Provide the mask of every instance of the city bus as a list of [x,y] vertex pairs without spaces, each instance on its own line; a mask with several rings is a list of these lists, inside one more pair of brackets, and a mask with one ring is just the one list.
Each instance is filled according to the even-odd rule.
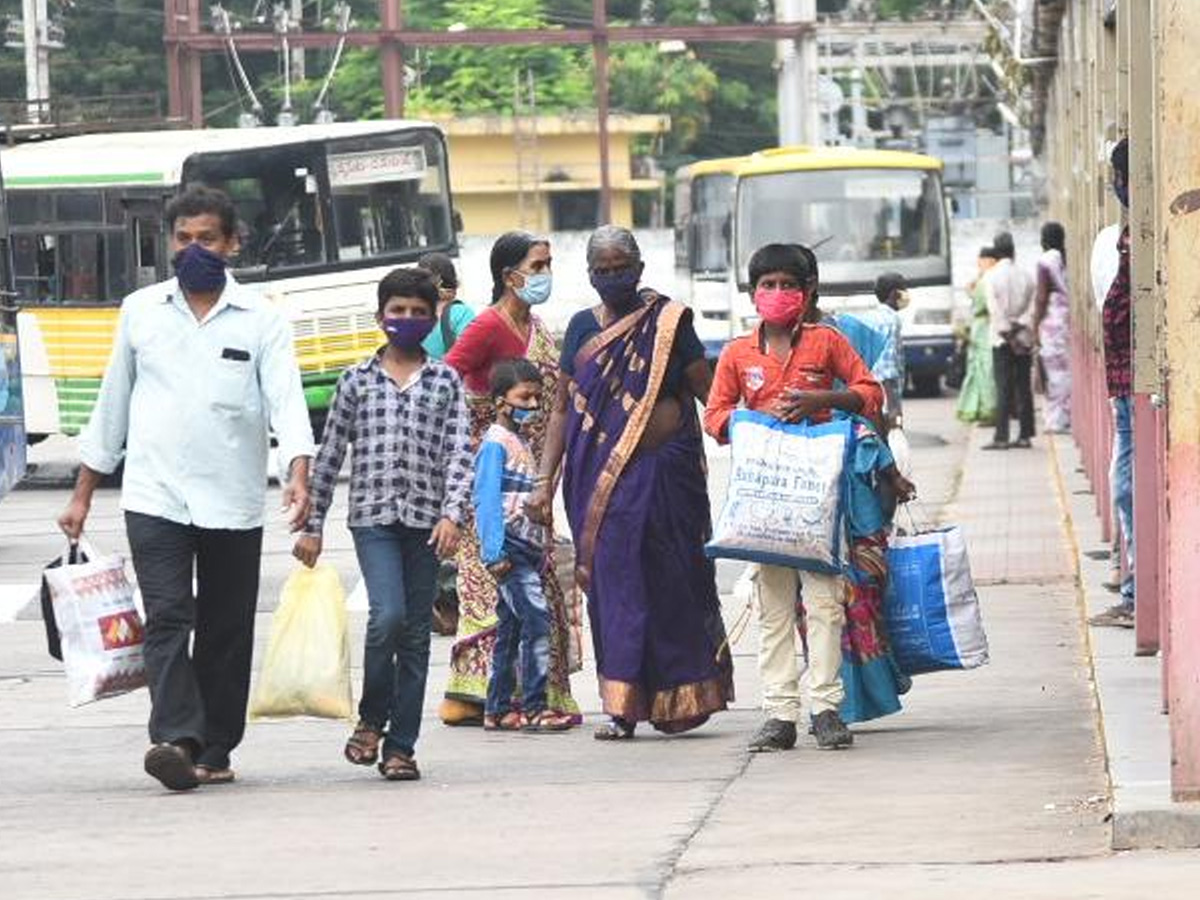
[[237,206],[239,251],[232,268],[235,279],[256,286],[291,319],[307,401],[318,433],[340,372],[375,350],[380,341],[375,323],[376,285],[385,272],[431,251],[458,252],[444,136],[435,125],[412,121],[377,121],[282,128],[187,130],[87,135],[27,144],[0,151],[8,181],[20,353],[24,364],[27,429],[31,442],[53,433],[77,434],[87,422],[110,351],[120,302],[132,291],[171,276],[171,261],[163,207],[182,189],[201,184],[226,190]]
[[[913,387],[921,393],[935,393],[953,357],[954,344],[949,222],[942,184],[942,161],[932,157],[908,152],[798,146],[761,151],[732,164],[733,208],[729,227],[707,235],[710,246],[692,249],[692,259],[727,252],[728,266],[724,281],[726,338],[746,332],[758,320],[748,292],[748,261],[755,249],[770,242],[797,242],[814,248],[821,268],[821,308],[827,311],[851,310],[875,303],[873,284],[879,275],[893,270],[904,275],[910,284],[911,304],[902,313],[906,370]],[[693,272],[692,286],[700,285],[700,273]],[[710,314],[697,303],[698,318]]]
[[22,380],[17,332],[17,315],[16,294],[13,289],[10,242],[3,176],[0,172],[0,499],[24,476],[26,460],[26,440],[24,426]]
[[746,160],[743,156],[700,161],[679,169],[675,177],[675,251],[677,292],[680,300],[693,308],[696,331],[708,350],[710,356],[715,356],[726,341],[737,333],[732,328],[731,263],[732,220],[738,167]]

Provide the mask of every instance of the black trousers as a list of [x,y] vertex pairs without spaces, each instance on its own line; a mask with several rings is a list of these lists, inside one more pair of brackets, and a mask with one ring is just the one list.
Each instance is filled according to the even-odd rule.
[[133,563],[146,610],[145,658],[152,706],[149,724],[150,741],[189,744],[197,762],[217,768],[229,766],[229,755],[244,735],[251,669],[263,530],[213,530],[184,525],[160,518],[128,511],[126,522]]
[[1032,388],[1032,354],[1016,354],[1006,345],[993,348],[993,362],[997,396],[996,421],[994,440],[999,443],[1008,443],[1010,434],[1010,418],[1017,417],[1019,422],[1019,439],[1033,439],[1035,432],[1035,421]]

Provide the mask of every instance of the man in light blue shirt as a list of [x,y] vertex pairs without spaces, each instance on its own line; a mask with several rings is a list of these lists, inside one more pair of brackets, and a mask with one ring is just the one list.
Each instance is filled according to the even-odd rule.
[[124,460],[122,501],[134,566],[146,609],[145,657],[152,704],[149,729],[152,746],[145,758],[145,770],[173,791],[234,779],[229,755],[242,739],[248,698],[266,496],[269,432],[273,431],[290,472],[282,497],[293,531],[302,528],[309,514],[308,469],[315,448],[288,321],[276,308],[226,275],[227,260],[237,249],[235,209],[223,192],[194,187],[167,206],[177,278],[134,292],[122,305],[113,352],[90,420],[80,440],[81,467],[73,497],[58,523],[73,542],[82,534],[96,485]]

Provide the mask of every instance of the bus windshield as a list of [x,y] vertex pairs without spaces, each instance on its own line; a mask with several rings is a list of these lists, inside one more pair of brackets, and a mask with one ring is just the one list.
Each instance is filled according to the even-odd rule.
[[451,248],[454,240],[446,166],[441,141],[433,132],[413,131],[255,149],[195,154],[184,167],[184,184],[200,183],[223,189],[231,196],[240,214],[240,251],[234,265],[245,270],[261,267],[272,272],[292,268],[308,268],[375,260],[379,263],[407,260],[428,250]]
[[872,283],[878,275],[895,270],[915,283],[948,283],[950,275],[948,229],[939,173],[931,170],[883,168],[791,171],[743,177],[737,195],[737,255],[739,282],[748,282],[748,259],[758,247],[771,242],[800,243],[814,247],[819,261],[822,288],[831,293],[839,287],[852,290]]

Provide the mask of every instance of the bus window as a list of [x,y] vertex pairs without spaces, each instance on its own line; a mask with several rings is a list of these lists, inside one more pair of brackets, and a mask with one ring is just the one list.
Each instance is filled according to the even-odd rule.
[[674,239],[675,259],[677,267],[682,270],[690,270],[691,253],[690,248],[690,233],[691,203],[690,180],[685,177],[680,177],[676,183],[674,197],[674,216],[675,222]]
[[729,174],[716,174],[695,177],[692,186],[692,213],[690,225],[691,267],[693,271],[723,276],[728,270],[730,229],[733,200],[734,176]]
[[102,304],[119,301],[129,290],[126,273],[124,236],[118,232],[96,231],[41,233],[17,232],[12,239],[16,291],[24,303],[35,305],[64,304]]
[[360,150],[361,142],[349,140],[330,147],[327,162],[332,193],[338,253],[340,260],[356,260],[452,244],[452,223],[447,215],[448,193],[443,175],[444,162],[439,142],[428,139],[417,145],[383,146]]
[[195,155],[185,165],[185,186],[201,184],[222,190],[229,195],[238,211],[241,249],[235,264],[247,268],[261,266],[273,269],[318,265],[326,261],[326,237],[312,155],[304,145]]

